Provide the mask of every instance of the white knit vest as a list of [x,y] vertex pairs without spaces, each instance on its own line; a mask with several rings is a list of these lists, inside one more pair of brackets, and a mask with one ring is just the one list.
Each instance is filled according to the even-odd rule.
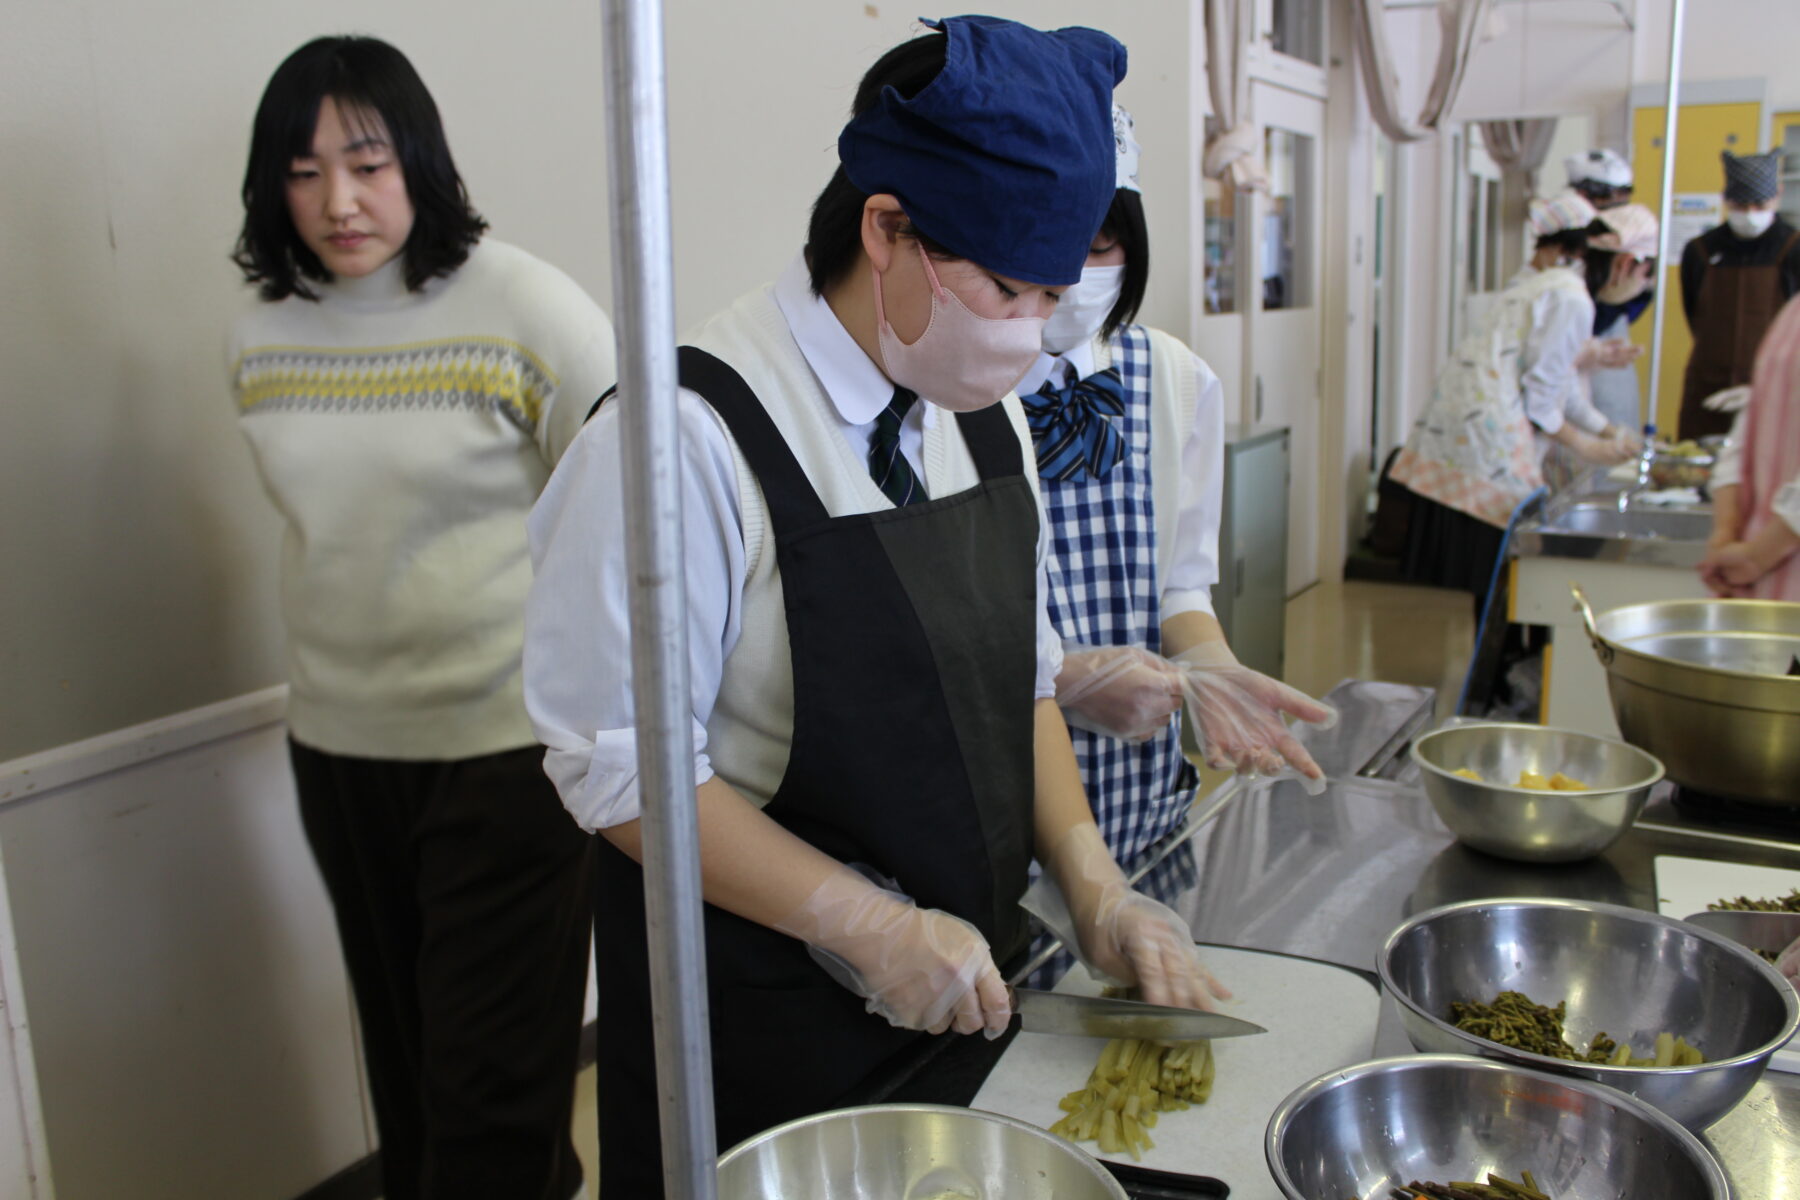
[[[785,773],[793,730],[794,691],[784,603],[773,532],[761,488],[731,433],[720,419],[736,463],[738,500],[747,557],[739,639],[725,661],[719,694],[708,724],[708,753],[719,776],[760,807],[770,801]],[[891,503],[870,478],[865,458],[856,454],[842,432],[842,421],[798,348],[769,288],[749,294],[692,332],[686,341],[725,361],[741,375],[767,411],[832,517],[891,509]],[[933,499],[972,488],[980,479],[952,414],[939,410],[925,432],[922,474]],[[1002,402],[1024,448],[1030,445],[1018,400],[1010,395]],[[847,594],[842,601],[854,610],[859,597]]]

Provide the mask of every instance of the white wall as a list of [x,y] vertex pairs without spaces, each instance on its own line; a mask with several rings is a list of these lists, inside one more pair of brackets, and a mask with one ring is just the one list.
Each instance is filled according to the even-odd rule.
[[[1800,45],[1800,4],[1790,0],[1688,0],[1679,72],[1683,82],[1756,79],[1766,80],[1765,113],[1800,110],[1800,69],[1796,69],[1795,48]],[[1666,78],[1671,0],[1637,0],[1640,27],[1633,54],[1633,76],[1636,83],[1662,83]],[[1769,148],[1765,135],[1762,148]]]
[[[329,0],[299,8],[200,0],[188,6],[74,0],[12,7],[0,46],[0,236],[0,343],[8,367],[0,455],[0,539],[12,585],[0,590],[0,761],[253,690],[283,678],[274,591],[276,524],[234,427],[220,361],[223,331],[240,291],[227,258],[241,215],[236,197],[253,107],[267,76],[285,54],[312,35],[350,30],[386,36],[409,54],[439,101],[460,167],[495,233],[558,263],[611,309],[598,5],[591,0],[522,0],[499,11],[471,1],[386,0],[374,6]],[[876,56],[913,30],[914,8],[852,0],[670,0],[667,5],[678,317],[685,326],[774,275],[801,244],[809,204],[829,176],[854,83]],[[1111,4],[1090,0],[1001,1],[987,10],[1044,25],[1087,23],[1110,29],[1130,46],[1132,71],[1119,96],[1137,115],[1156,264],[1144,317],[1178,331],[1189,324],[1190,0]]]

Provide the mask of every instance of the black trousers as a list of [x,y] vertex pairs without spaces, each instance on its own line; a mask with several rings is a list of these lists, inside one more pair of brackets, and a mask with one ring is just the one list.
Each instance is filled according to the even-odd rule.
[[535,746],[464,760],[423,762],[365,759],[329,754],[289,741],[303,825],[332,901],[356,1003],[380,1142],[385,1200],[567,1200],[583,1182],[569,1131],[586,981],[591,882],[591,839],[570,819],[542,768],[542,750]]

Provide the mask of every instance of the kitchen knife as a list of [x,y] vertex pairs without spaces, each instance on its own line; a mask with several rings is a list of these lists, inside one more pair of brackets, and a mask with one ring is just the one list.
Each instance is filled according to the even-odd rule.
[[1179,1041],[1240,1036],[1266,1032],[1265,1027],[1234,1017],[1188,1009],[1155,1005],[1122,999],[1084,996],[1023,988],[1008,988],[1014,1011],[1019,1012],[1024,1032],[1069,1036]]
[[1751,949],[1779,953],[1800,936],[1800,913],[1773,912],[1748,910],[1711,910],[1692,914],[1684,920],[1725,936]]

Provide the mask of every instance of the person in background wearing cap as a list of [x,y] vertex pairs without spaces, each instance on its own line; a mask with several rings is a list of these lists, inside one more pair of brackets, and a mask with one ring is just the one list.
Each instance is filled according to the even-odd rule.
[[[1757,353],[1747,405],[1736,414],[1728,441],[1719,454],[1710,480],[1714,527],[1705,558],[1698,568],[1703,581],[1716,596],[1800,602],[1800,297],[1782,307]],[[1800,942],[1789,949],[1788,959],[1800,966]]]
[[1678,435],[1684,439],[1728,432],[1731,415],[1704,407],[1707,396],[1749,382],[1760,343],[1782,305],[1800,291],[1800,232],[1778,216],[1780,153],[1738,156],[1723,150],[1725,223],[1694,238],[1683,251],[1680,274],[1684,308],[1694,340],[1684,380]]
[[1532,201],[1529,221],[1536,238],[1534,254],[1440,371],[1433,397],[1394,464],[1390,475],[1425,501],[1414,506],[1403,563],[1407,578],[1472,591],[1478,618],[1515,508],[1543,483],[1540,460],[1547,445],[1558,444],[1589,463],[1612,464],[1628,460],[1642,446],[1629,429],[1609,422],[1582,399],[1577,360],[1592,331],[1594,305],[1580,271],[1589,235],[1605,232],[1592,205],[1577,193],[1567,191],[1548,201]]
[[1145,293],[1149,268],[1148,236],[1138,175],[1139,148],[1130,114],[1115,104],[1112,117],[1118,158],[1117,190],[1077,283],[1065,291],[1044,328],[1043,352],[1019,383],[1050,528],[1049,610],[1065,650],[1057,697],[1070,727],[1084,783],[1109,851],[1127,865],[1184,821],[1194,773],[1180,751],[1180,715],[1185,691],[1192,694],[1202,747],[1217,767],[1272,774],[1290,769],[1323,786],[1323,773],[1288,731],[1283,713],[1322,723],[1332,710],[1236,662],[1212,609],[1210,590],[1219,577],[1217,554],[1223,468],[1223,387],[1212,369],[1169,333],[1132,324]]
[[[679,406],[689,642],[717,1127],[722,1148],[775,1123],[870,1097],[968,1101],[922,1060],[997,1053],[999,1043],[926,1034],[1003,1034],[1012,1018],[1001,968],[1022,965],[1029,935],[1020,905],[1033,852],[1067,904],[1084,961],[1159,1002],[1204,1007],[1213,995],[1183,920],[1130,888],[1098,837],[1054,691],[1062,654],[1042,599],[1043,524],[1026,460],[1029,438],[1012,387],[1035,358],[1056,296],[1076,279],[1115,189],[1110,97],[1126,66],[1123,46],[1090,28],[1041,32],[1006,20],[952,17],[883,56],[863,78],[839,141],[840,167],[814,204],[805,250],[778,279],[700,325],[683,352]],[[632,707],[618,405],[606,403],[571,447],[529,522],[538,576],[527,608],[527,701],[566,807],[600,838],[596,915],[602,1194],[660,1195],[659,1152]]]
[[1635,359],[1638,349],[1629,345],[1629,328],[1653,302],[1654,261],[1658,251],[1659,221],[1646,206],[1631,202],[1634,173],[1623,157],[1606,148],[1569,156],[1565,161],[1570,188],[1588,199],[1610,231],[1590,238],[1586,260],[1587,284],[1596,304],[1592,334],[1597,341],[1585,348],[1583,362],[1594,407],[1617,425],[1637,429],[1643,424]]

